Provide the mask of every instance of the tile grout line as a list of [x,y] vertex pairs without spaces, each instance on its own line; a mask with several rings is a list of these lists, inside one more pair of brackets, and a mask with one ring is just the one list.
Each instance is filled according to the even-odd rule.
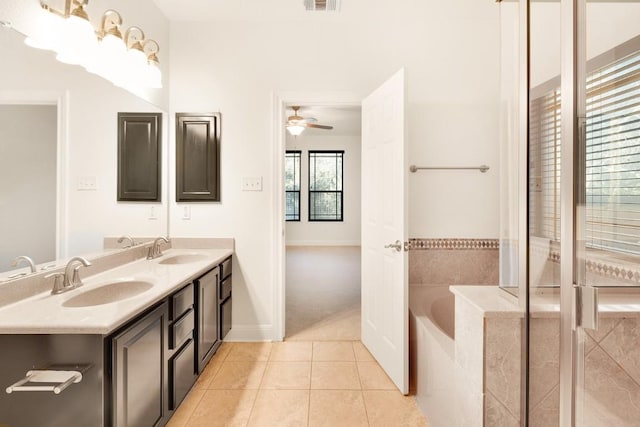
[[[263,371],[260,382],[258,385],[254,399],[249,412],[249,416],[245,425],[246,426],[248,426],[254,411],[256,402],[258,397],[258,395],[262,389],[261,387],[265,376],[272,350],[273,350],[273,342],[269,343],[269,353],[267,357],[267,361],[265,363],[265,368]],[[257,359],[255,362],[259,362]]]
[[[362,398],[362,401],[365,413],[366,420],[368,425],[370,426],[370,422],[366,403],[362,384],[362,380],[359,367],[358,361],[357,360],[355,361],[356,365],[356,370],[358,374],[358,379],[360,386],[360,394]],[[354,361],[356,359],[355,354],[355,350],[353,342],[352,342],[351,346],[354,357]]]
[[[191,420],[196,411],[197,408],[204,397],[205,393],[206,395],[207,390],[205,389],[206,390],[201,390],[203,391],[202,395],[195,405],[194,404],[194,409],[192,410],[187,418],[186,422],[184,423],[183,427],[188,427]],[[184,402],[185,401],[181,402],[184,403]],[[175,416],[175,411],[174,414]]]

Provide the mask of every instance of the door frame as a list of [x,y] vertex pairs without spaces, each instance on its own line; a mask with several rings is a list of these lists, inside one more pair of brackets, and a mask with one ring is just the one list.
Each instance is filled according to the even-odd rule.
[[271,260],[274,288],[272,305],[273,309],[272,340],[277,341],[284,340],[286,329],[286,275],[285,271],[286,251],[284,190],[284,157],[286,149],[286,131],[284,125],[287,115],[286,110],[289,105],[342,106],[361,106],[363,97],[351,92],[328,92],[272,92],[272,163],[272,171],[273,193],[271,210],[272,238],[273,243]]
[[68,174],[69,132],[69,91],[61,91],[14,90],[6,91],[2,90],[0,94],[0,105],[53,105],[57,107],[56,152],[56,225],[55,237],[56,259],[66,258],[68,253],[68,222],[66,213],[68,209]]

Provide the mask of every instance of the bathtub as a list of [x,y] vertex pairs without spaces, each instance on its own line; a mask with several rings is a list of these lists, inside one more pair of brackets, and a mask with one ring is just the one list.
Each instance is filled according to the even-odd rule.
[[410,374],[412,385],[415,390],[416,402],[432,427],[450,426],[456,417],[455,370],[454,314],[455,301],[454,296],[449,290],[449,286],[433,286],[410,286],[409,295],[410,323]]

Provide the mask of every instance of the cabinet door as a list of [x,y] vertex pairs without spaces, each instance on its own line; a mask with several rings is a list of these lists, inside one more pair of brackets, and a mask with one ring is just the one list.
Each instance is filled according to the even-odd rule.
[[152,426],[163,424],[168,405],[168,383],[166,373],[167,320],[168,316],[168,308],[166,302],[112,339],[112,387],[113,411],[112,424],[119,427],[134,426]]
[[221,341],[226,336],[231,329],[232,321],[232,297],[228,297],[220,306],[220,310],[221,312],[220,316],[221,320]]
[[170,388],[171,392],[171,410],[175,410],[187,394],[197,379],[197,375],[195,371],[195,346],[194,341],[190,339],[169,362],[171,384]]
[[161,201],[161,127],[162,113],[118,113],[118,201]]
[[198,114],[176,113],[176,201],[180,202],[187,201],[220,201],[220,125],[221,117],[219,113],[211,114]]
[[198,288],[198,359],[199,371],[200,373],[213,354],[213,348],[219,338],[218,325],[218,282],[219,278],[218,269],[216,268],[196,281]]

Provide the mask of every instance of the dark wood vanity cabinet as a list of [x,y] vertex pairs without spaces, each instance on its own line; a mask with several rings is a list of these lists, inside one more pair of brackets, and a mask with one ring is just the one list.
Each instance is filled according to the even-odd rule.
[[220,137],[221,115],[217,113],[176,113],[176,202],[211,202],[220,201]]
[[118,113],[118,160],[117,201],[126,201],[160,202],[161,198],[161,133],[162,113]]
[[194,294],[194,285],[190,283],[170,297],[170,353],[168,366],[169,374],[169,406],[172,411],[177,408],[197,379],[197,372],[195,354],[195,319]]
[[197,291],[197,315],[198,319],[197,336],[198,371],[200,374],[219,346],[219,302],[218,298],[219,278],[219,271],[217,267],[194,281]]
[[112,388],[111,392],[112,414],[110,425],[118,427],[137,426],[150,426],[165,425],[168,415],[168,381],[166,369],[166,357],[168,334],[168,304],[164,302],[156,308],[119,332],[111,340],[112,358],[111,367]]
[[231,329],[232,319],[232,257],[230,256],[220,264],[220,283],[219,294],[220,330],[220,340],[223,340]]

